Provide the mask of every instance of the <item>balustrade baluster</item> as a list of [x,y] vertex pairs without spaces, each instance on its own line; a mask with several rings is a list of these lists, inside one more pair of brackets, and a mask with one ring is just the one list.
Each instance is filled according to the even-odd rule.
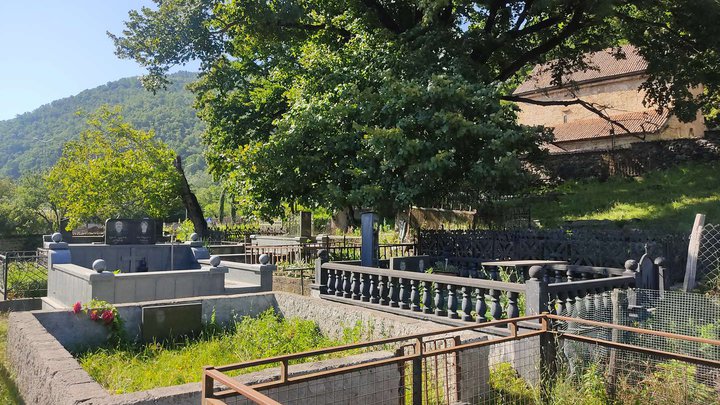
[[561,315],[566,316],[567,314],[566,295],[563,291],[557,294],[558,312]]
[[602,316],[604,312],[602,305],[602,292],[603,292],[601,288],[597,288],[595,289],[594,300],[594,312],[592,318],[598,320],[602,320]]
[[324,270],[327,271],[328,280],[327,278],[327,294],[330,295],[334,295],[335,293],[335,287],[336,283],[335,278],[335,270],[331,269],[326,269]]
[[343,297],[346,298],[351,298],[352,296],[352,272],[348,271],[344,271],[343,274],[343,280],[344,284],[343,289]]
[[371,297],[370,302],[374,304],[378,304],[380,301],[379,289],[378,282],[379,276],[375,275],[371,275],[370,278],[371,290]]
[[485,289],[479,288],[476,291],[476,322],[481,323],[487,321],[486,315],[487,311],[487,307],[485,299],[486,299],[485,294]]
[[555,277],[555,283],[559,283],[563,282],[563,271],[561,270],[556,270],[554,271]]
[[519,316],[518,297],[518,292],[509,292],[508,297],[508,306],[506,310],[508,318],[514,318]]
[[360,274],[356,272],[352,272],[352,282],[351,286],[352,294],[352,299],[357,300],[359,300],[361,296],[360,293],[360,279],[359,281]]
[[432,282],[427,281],[423,281],[423,306],[424,304],[423,312],[427,314],[433,314],[432,303]]
[[567,282],[571,282],[574,281],[573,275],[572,272],[571,267],[569,264],[567,267],[566,276],[566,280]]
[[400,309],[410,309],[411,304],[410,301],[410,282],[406,279],[400,279]]
[[473,321],[472,314],[472,305],[471,288],[466,286],[462,288],[463,297],[461,306],[463,307],[461,309],[463,313],[462,319],[465,321]]
[[440,316],[445,316],[449,313],[445,307],[445,300],[444,296],[445,290],[445,284],[439,283],[435,283],[434,295],[435,311],[435,315]]
[[380,301],[380,304],[385,306],[389,305],[388,291],[388,287],[389,279],[385,276],[380,275],[379,278]]
[[336,278],[335,295],[339,297],[342,297],[344,293],[343,282],[343,276],[344,272],[339,270],[336,270]]
[[371,288],[370,275],[366,274],[362,274],[361,277],[361,301],[365,302],[369,302],[371,297],[370,288]]
[[411,302],[411,310],[417,312],[421,311],[420,300],[420,294],[419,287],[420,281],[416,280],[411,280],[411,294],[410,298]]
[[575,315],[574,308],[574,292],[568,291],[565,296],[566,296],[566,314],[568,317],[572,317]]
[[586,313],[585,308],[585,297],[587,296],[587,292],[585,290],[581,290],[577,292],[574,305],[575,317],[584,318]]
[[496,320],[502,319],[502,309],[500,301],[500,291],[495,289],[490,290],[491,301],[490,312],[493,319]]
[[390,301],[390,307],[399,307],[399,279],[394,277],[389,279],[390,285],[389,293]]
[[448,285],[447,289],[448,291],[448,317],[451,319],[458,319],[460,318],[457,312],[458,306],[458,301],[456,293],[457,286],[453,285]]

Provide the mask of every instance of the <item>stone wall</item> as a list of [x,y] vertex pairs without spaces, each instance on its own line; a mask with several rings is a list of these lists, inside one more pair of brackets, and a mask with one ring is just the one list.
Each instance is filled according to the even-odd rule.
[[307,275],[302,279],[298,277],[292,277],[273,275],[273,291],[287,292],[306,296],[310,296],[311,285],[314,278]]
[[593,151],[555,154],[548,157],[544,164],[551,174],[562,180],[589,178],[597,178],[602,180],[614,175],[637,176],[652,170],[666,169],[683,163],[717,161],[720,157],[720,132],[708,131],[703,139],[681,139],[634,143],[625,148],[612,151]]

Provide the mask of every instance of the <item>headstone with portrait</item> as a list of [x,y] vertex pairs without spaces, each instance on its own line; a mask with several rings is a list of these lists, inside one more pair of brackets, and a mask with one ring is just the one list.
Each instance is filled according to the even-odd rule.
[[150,219],[107,219],[105,225],[105,243],[109,245],[129,245],[133,244],[146,245],[154,245],[157,241],[156,229],[154,220]]

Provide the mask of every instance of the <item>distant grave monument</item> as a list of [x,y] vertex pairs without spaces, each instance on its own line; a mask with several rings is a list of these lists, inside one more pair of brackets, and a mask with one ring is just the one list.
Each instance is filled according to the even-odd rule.
[[137,220],[131,219],[108,219],[105,224],[105,243],[108,245],[154,245],[157,241],[157,236],[155,230],[155,222],[151,219],[141,219]]

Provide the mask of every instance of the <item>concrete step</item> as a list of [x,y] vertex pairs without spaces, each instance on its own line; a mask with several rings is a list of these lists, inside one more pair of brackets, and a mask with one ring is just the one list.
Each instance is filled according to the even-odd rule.
[[225,294],[239,294],[250,293],[261,292],[261,286],[256,284],[247,283],[243,282],[225,280]]

